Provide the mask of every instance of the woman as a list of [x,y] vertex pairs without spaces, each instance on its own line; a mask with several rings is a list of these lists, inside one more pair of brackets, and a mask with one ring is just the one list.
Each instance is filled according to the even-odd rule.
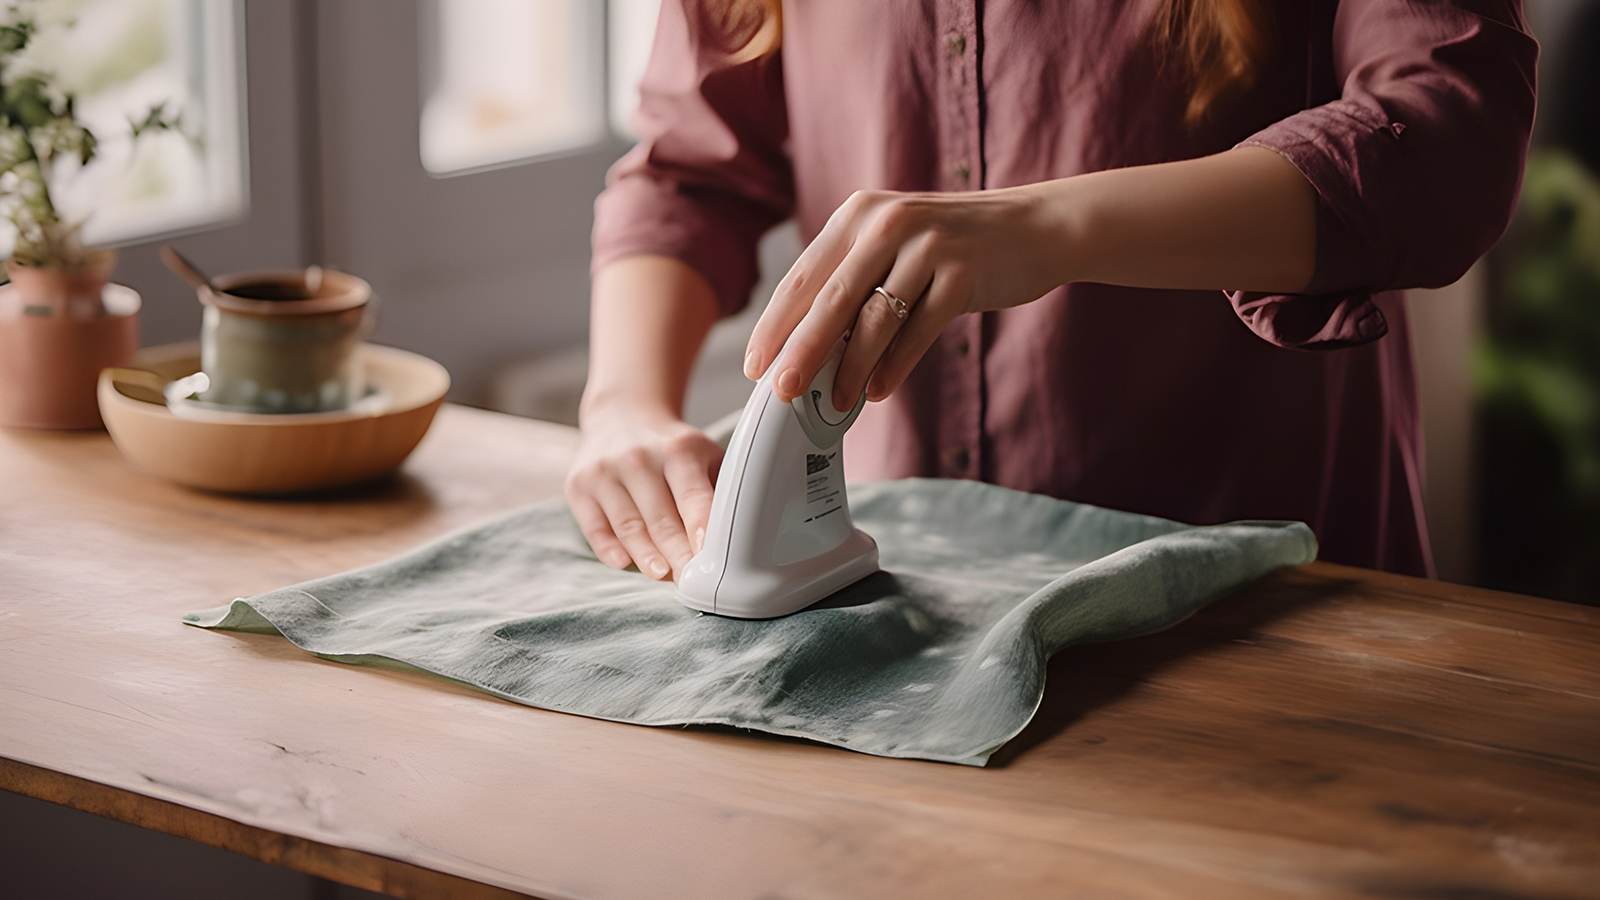
[[591,373],[581,412],[583,443],[566,488],[576,518],[600,559],[665,579],[688,560],[703,534],[720,451],[679,417],[691,363],[714,320],[743,307],[756,280],[755,242],[773,224],[794,215],[809,245],[775,292],[750,340],[744,374],[755,379],[774,366],[780,397],[800,393],[841,335],[851,332],[835,393],[874,399],[847,437],[847,472],[853,480],[919,475],[982,479],[1014,488],[1197,523],[1246,518],[1303,519],[1315,529],[1327,560],[1417,574],[1432,572],[1421,502],[1420,424],[1401,289],[1453,282],[1500,236],[1515,201],[1533,113],[1535,48],[1516,0],[1322,0],[1281,4],[1258,0],[1058,0],[793,0],[780,11],[756,0],[666,0],[641,94],[640,145],[615,166],[595,211]]

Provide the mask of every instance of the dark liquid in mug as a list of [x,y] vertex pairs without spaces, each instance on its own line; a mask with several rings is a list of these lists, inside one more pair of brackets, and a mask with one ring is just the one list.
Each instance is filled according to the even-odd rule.
[[310,293],[301,285],[277,282],[263,282],[259,283],[240,285],[223,292],[230,295],[253,300],[282,301],[295,301],[311,299],[315,296]]

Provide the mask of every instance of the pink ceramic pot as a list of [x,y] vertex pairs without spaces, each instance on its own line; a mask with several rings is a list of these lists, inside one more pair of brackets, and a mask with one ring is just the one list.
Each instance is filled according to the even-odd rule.
[[13,283],[0,287],[0,425],[61,429],[85,429],[102,427],[96,396],[97,379],[101,369],[128,365],[137,349],[139,294],[126,286],[105,284],[109,265],[74,271],[43,269],[8,265]]

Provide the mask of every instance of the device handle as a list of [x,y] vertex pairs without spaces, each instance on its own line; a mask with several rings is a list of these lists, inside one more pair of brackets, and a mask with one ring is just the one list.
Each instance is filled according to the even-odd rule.
[[837,446],[863,409],[866,401],[865,388],[848,411],[841,412],[835,406],[833,400],[833,387],[845,344],[841,341],[818,372],[808,389],[792,401],[800,424],[808,438],[819,450]]

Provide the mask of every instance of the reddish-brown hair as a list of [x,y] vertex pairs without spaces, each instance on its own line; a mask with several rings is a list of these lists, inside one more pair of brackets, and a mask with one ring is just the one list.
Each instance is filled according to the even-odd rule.
[[[1199,121],[1221,96],[1252,81],[1270,45],[1262,0],[1160,0],[1151,24],[1151,36],[1166,63],[1180,67],[1192,83],[1186,114],[1189,121]],[[727,35],[738,60],[753,59],[777,50],[782,38],[781,0],[705,0],[705,7],[722,34]]]
[[1152,36],[1170,64],[1180,66],[1191,81],[1190,95],[1186,111],[1189,122],[1199,121],[1220,97],[1238,87],[1247,86],[1254,78],[1259,64],[1270,48],[1268,30],[1260,0],[1161,0],[1152,24]]

